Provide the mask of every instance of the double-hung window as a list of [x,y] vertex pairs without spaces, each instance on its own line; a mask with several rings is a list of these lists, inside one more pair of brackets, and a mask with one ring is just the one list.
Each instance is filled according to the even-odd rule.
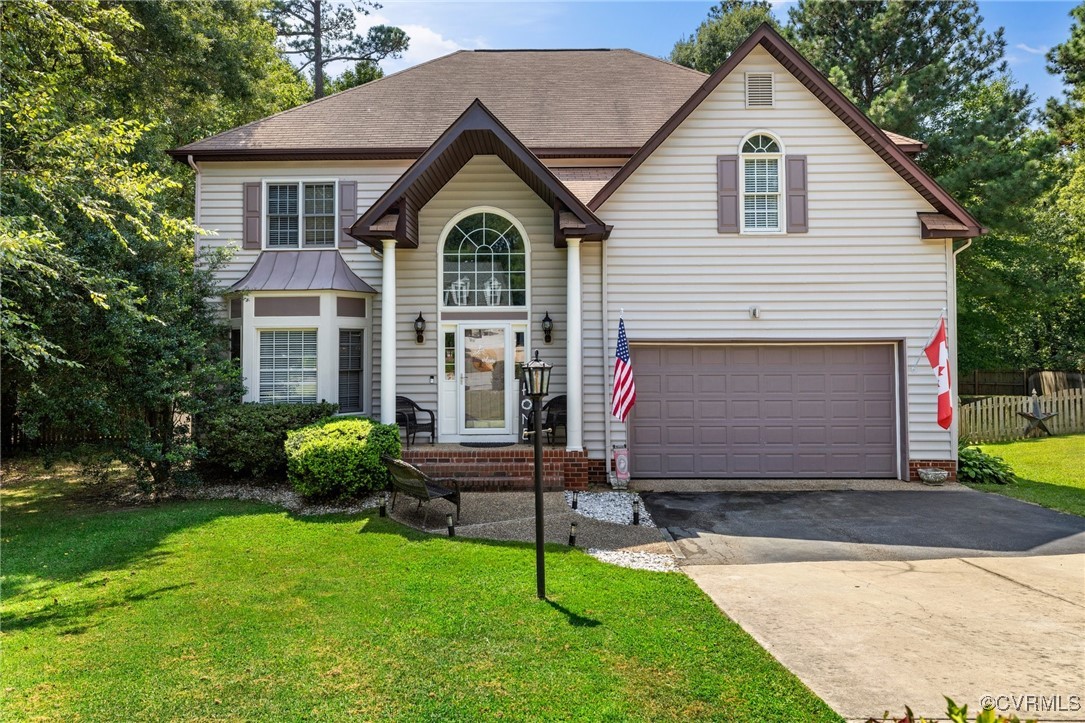
[[299,244],[306,248],[334,247],[336,242],[336,184],[332,182],[275,182],[267,184],[267,247],[272,248],[298,248]]
[[746,232],[777,232],[782,230],[781,213],[781,176],[780,169],[782,156],[778,142],[767,134],[757,134],[746,140],[741,148],[742,170],[742,229]]
[[300,330],[264,330],[259,332],[259,402],[313,403],[317,402],[317,329],[304,329]]

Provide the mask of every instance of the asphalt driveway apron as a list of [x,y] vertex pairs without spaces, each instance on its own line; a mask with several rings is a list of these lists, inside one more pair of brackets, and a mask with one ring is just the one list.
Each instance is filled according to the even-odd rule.
[[643,493],[644,501],[658,525],[666,527],[685,558],[684,569],[719,606],[848,721],[879,717],[886,711],[902,715],[906,704],[919,716],[944,717],[944,694],[975,711],[989,703],[1004,713],[1048,721],[1085,721],[1085,519],[957,486],[948,489],[903,491],[693,492]]

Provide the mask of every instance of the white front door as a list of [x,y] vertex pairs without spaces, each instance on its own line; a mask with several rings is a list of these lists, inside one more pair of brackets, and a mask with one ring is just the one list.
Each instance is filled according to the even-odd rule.
[[457,329],[458,433],[465,437],[511,438],[514,434],[515,417],[514,408],[515,401],[514,356],[511,352],[513,340],[511,324],[499,322],[475,322],[459,325]]

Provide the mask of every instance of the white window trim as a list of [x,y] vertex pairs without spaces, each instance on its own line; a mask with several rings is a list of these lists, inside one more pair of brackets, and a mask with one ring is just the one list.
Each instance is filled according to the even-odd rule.
[[[339,178],[310,178],[263,179],[261,204],[262,212],[261,226],[262,230],[262,250],[301,250],[316,251],[334,249],[339,248],[339,236],[341,232],[338,226],[340,199]],[[332,244],[321,246],[306,246],[304,242],[304,184],[333,184],[333,196],[334,202],[333,225],[334,232]],[[298,186],[298,209],[299,213],[298,246],[273,246],[269,245],[270,236],[269,231],[269,209],[268,186],[273,185],[286,185],[291,184]]]
[[[487,206],[475,206],[459,212],[446,223],[439,237],[437,260],[437,305],[439,317],[446,311],[481,311],[519,313],[525,311],[530,314],[532,281],[531,270],[531,241],[525,228],[515,215],[499,207]],[[525,304],[521,306],[446,306],[444,292],[444,249],[449,233],[462,219],[478,213],[490,213],[500,215],[513,223],[520,234],[524,244],[525,262]]]
[[[254,299],[261,298],[306,295],[297,291],[246,292],[243,299],[242,334],[242,371],[246,390],[244,397],[245,402],[259,402],[259,332],[264,331],[317,329],[318,402],[338,401],[338,333],[340,329],[361,329],[366,333],[363,342],[363,381],[365,392],[362,411],[349,413],[371,416],[377,399],[373,386],[374,362],[373,295],[330,291],[319,292],[320,314],[311,316],[256,317],[254,313]],[[341,296],[366,299],[366,317],[338,317],[336,298]]]
[[259,403],[284,403],[282,402],[263,402],[262,397],[262,363],[263,359],[260,340],[263,333],[267,332],[312,331],[316,337],[316,365],[314,369],[314,398],[312,402],[284,402],[288,403],[317,403],[321,401],[320,388],[321,357],[320,342],[320,326],[295,326],[293,327],[282,327],[260,328],[256,329],[256,338],[255,359],[257,368],[255,398]]
[[[786,211],[785,195],[784,190],[786,186],[784,157],[787,153],[783,143],[777,134],[769,130],[759,129],[750,132],[743,137],[738,146],[739,166],[739,227],[741,235],[786,235],[787,222],[785,217]],[[746,195],[745,180],[745,160],[750,157],[769,159],[776,159],[778,163],[778,227],[774,229],[747,228],[745,214],[745,199]],[[743,148],[748,140],[756,135],[767,135],[775,141],[780,149],[779,153],[773,154],[757,154],[743,153]]]

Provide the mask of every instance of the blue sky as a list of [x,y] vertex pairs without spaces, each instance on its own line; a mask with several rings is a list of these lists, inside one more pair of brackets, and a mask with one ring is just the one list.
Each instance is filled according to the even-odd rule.
[[[384,0],[382,9],[365,19],[366,24],[385,23],[403,27],[411,37],[411,49],[404,58],[381,64],[390,73],[461,48],[630,48],[656,56],[667,57],[675,41],[691,33],[706,16],[713,2],[671,1],[556,2],[545,0],[508,0],[484,2],[435,2],[431,0]],[[1014,78],[1029,85],[1039,104],[1062,91],[1060,80],[1046,73],[1044,55],[1049,48],[1067,39],[1071,22],[1068,13],[1075,3],[1034,1],[980,1],[981,12],[989,28],[1005,27],[1008,61]],[[776,2],[775,13],[784,21],[791,3]]]

